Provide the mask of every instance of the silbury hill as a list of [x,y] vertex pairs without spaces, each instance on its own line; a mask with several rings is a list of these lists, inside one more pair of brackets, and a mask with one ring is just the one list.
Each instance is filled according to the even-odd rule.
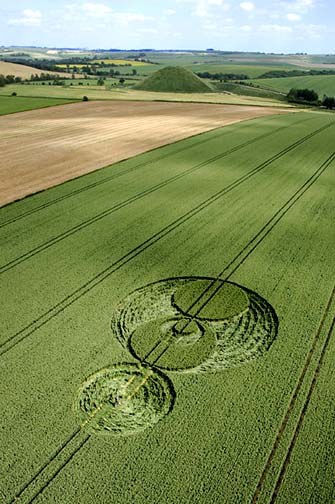
[[155,72],[139,84],[135,86],[135,88],[147,91],[162,92],[172,92],[195,93],[207,93],[213,91],[210,87],[192,72],[182,67],[177,67],[169,66]]

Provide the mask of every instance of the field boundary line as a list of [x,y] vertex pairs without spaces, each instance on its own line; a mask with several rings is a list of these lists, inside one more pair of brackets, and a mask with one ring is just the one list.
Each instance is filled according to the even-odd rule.
[[[0,344],[0,356],[4,354],[12,348],[18,343],[32,334],[38,329],[43,326],[50,320],[60,313],[93,288],[145,250],[176,229],[197,214],[222,197],[222,195],[233,190],[235,186],[243,182],[243,180],[228,189],[224,188],[197,205],[187,212],[140,244],[135,247],[130,251],[116,261],[79,287],[32,322],[8,338]],[[335,123],[333,122],[326,127],[329,127]],[[252,177],[251,173],[248,178]]]
[[[249,251],[241,259],[233,269],[227,276],[226,279],[230,277],[244,262],[276,225],[305,193],[316,181],[328,167],[335,158],[335,151],[314,173],[282,206],[261,229],[242,249],[240,253],[236,255],[234,259],[221,271],[217,278],[218,278],[244,253],[253,242],[259,238]],[[81,426],[75,430],[65,443],[62,444],[60,448],[56,450],[55,455],[45,463],[39,471],[23,488],[25,489],[36,480],[36,479],[47,467],[66,447],[69,443],[81,430],[82,426]],[[42,487],[29,503],[29,504],[51,483],[54,478],[67,464],[81,448],[81,446],[77,449],[76,449],[52,476]],[[159,355],[158,360],[162,356],[169,347],[169,344]],[[157,357],[154,362],[154,365],[157,361]],[[270,225],[269,229],[265,229]],[[15,502],[14,499],[11,504]],[[22,494],[24,490],[21,491]]]
[[[10,261],[0,266],[0,275],[10,270],[25,261],[65,239],[119,210],[120,210],[150,194],[202,168],[218,161],[252,144],[256,141],[263,139],[287,128],[286,126],[277,129],[271,132],[236,146],[224,152],[185,170],[181,173],[177,174],[122,201],[86,220],[61,233]],[[277,156],[285,154],[299,145],[303,142],[311,138],[310,135],[314,136],[320,132],[318,129],[313,132],[303,137],[259,165],[252,169],[244,175],[229,184],[226,188],[227,190],[233,185],[240,181],[242,182],[250,174],[255,174],[262,169],[266,167],[278,158]]]
[[[6,221],[0,223],[0,229],[19,220],[50,206],[76,195],[123,176],[136,170],[180,153],[195,147],[195,145],[185,146],[172,153],[165,154],[153,160],[149,160],[116,174],[111,175],[86,186],[77,189],[65,195],[58,197],[51,201],[38,206]],[[211,130],[195,134],[169,144],[163,145],[112,164],[72,179],[59,184],[55,187],[72,182],[77,179],[90,176],[100,170],[103,170],[114,164],[121,164],[141,156],[145,154],[149,154],[159,150],[182,142],[218,130],[223,130],[225,126],[220,126]],[[223,136],[228,136],[236,131],[235,130],[227,132],[222,132],[197,142],[196,146],[215,140]],[[226,126],[232,126],[241,124],[247,128],[250,122],[258,120],[260,118],[253,118],[231,124]],[[33,196],[44,191],[43,190],[7,204],[0,208],[4,208],[17,202]],[[304,122],[313,121],[314,117],[306,119],[302,119],[282,128],[288,128],[294,125]],[[267,117],[272,118],[279,114],[275,114]]]
[[331,293],[319,324],[303,367],[287,408],[283,419],[281,423],[271,450],[251,501],[251,504],[256,504],[259,498],[265,482],[268,473],[280,443],[281,439],[285,432],[286,428],[300,391],[304,383],[305,378],[313,357],[324,325],[328,314],[335,297],[335,286],[334,286]]
[[[149,160],[136,165],[119,173],[116,173],[70,192],[51,201],[38,206],[6,221],[0,223],[0,229],[6,226],[43,209],[76,195],[118,178],[132,172],[139,168],[144,167],[158,161],[158,162],[170,156],[171,155],[178,154],[194,147],[194,145],[183,147],[171,154],[164,154],[153,160]],[[126,159],[124,159],[110,165],[82,175],[73,179],[63,182],[53,187],[57,187],[72,182],[77,179],[87,177],[101,170],[103,170],[116,164],[121,164],[146,154],[150,154],[163,148],[171,146],[196,137],[222,129],[225,126],[219,126],[219,127],[200,133],[195,134],[165,145],[160,146]],[[205,139],[204,139],[196,144],[199,145],[215,140],[224,134],[222,132]],[[22,199],[9,203],[0,208],[4,208],[26,198],[22,198]],[[44,190],[25,197],[29,198],[44,191]],[[230,131],[227,133],[227,137],[235,131]],[[251,119],[244,122],[252,121],[256,119]]]
[[276,485],[271,496],[270,504],[274,504],[277,499],[280,489],[288,467],[290,462],[291,455],[293,451],[302,426],[313,393],[322,367],[324,362],[325,355],[328,348],[335,325],[335,316],[334,316],[321,352],[316,369],[315,369],[312,381],[305,401],[302,409],[287,452],[285,459],[283,463],[277,480]]

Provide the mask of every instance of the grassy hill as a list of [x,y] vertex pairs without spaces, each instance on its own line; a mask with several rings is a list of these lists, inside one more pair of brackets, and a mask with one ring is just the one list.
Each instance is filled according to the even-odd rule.
[[253,84],[258,85],[262,88],[279,91],[287,93],[292,88],[299,88],[297,89],[305,88],[312,89],[318,93],[320,98],[325,94],[329,96],[335,96],[335,75],[317,75],[315,76],[287,77],[283,78],[255,79],[251,81]]
[[198,77],[193,73],[185,68],[168,66],[159,70],[135,86],[133,88],[148,91],[165,92],[205,93],[212,92],[212,89]]

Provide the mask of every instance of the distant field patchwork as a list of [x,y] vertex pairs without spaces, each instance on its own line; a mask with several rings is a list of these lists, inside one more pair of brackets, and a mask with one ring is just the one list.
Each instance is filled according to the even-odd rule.
[[333,194],[335,154],[333,139],[335,124],[332,114],[304,112],[259,118],[210,131],[83,176],[0,209],[1,277],[0,385],[2,401],[0,422],[1,468],[0,492],[2,503],[161,504],[211,503],[276,504],[333,503],[335,450],[333,416],[334,339],[335,285],[334,229],[335,211]]
[[307,88],[316,91],[322,100],[323,95],[331,96],[335,96],[335,75],[318,75],[316,76],[290,77],[265,79],[252,80],[253,84],[259,85],[260,87],[270,89],[287,93],[292,88],[304,89]]

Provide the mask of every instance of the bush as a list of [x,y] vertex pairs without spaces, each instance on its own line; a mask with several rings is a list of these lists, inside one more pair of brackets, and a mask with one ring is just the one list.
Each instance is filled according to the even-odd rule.
[[82,100],[85,101],[89,101],[89,98],[85,95],[84,95]]
[[325,96],[322,102],[322,105],[328,109],[331,110],[335,108],[335,98],[333,97],[329,97]]
[[299,102],[297,103],[304,102],[311,103],[313,104],[318,102],[318,95],[314,90],[304,89],[296,89],[292,88],[287,95],[287,97],[288,101],[293,102]]
[[12,92],[11,95],[12,96],[17,96],[17,93],[16,92]]

